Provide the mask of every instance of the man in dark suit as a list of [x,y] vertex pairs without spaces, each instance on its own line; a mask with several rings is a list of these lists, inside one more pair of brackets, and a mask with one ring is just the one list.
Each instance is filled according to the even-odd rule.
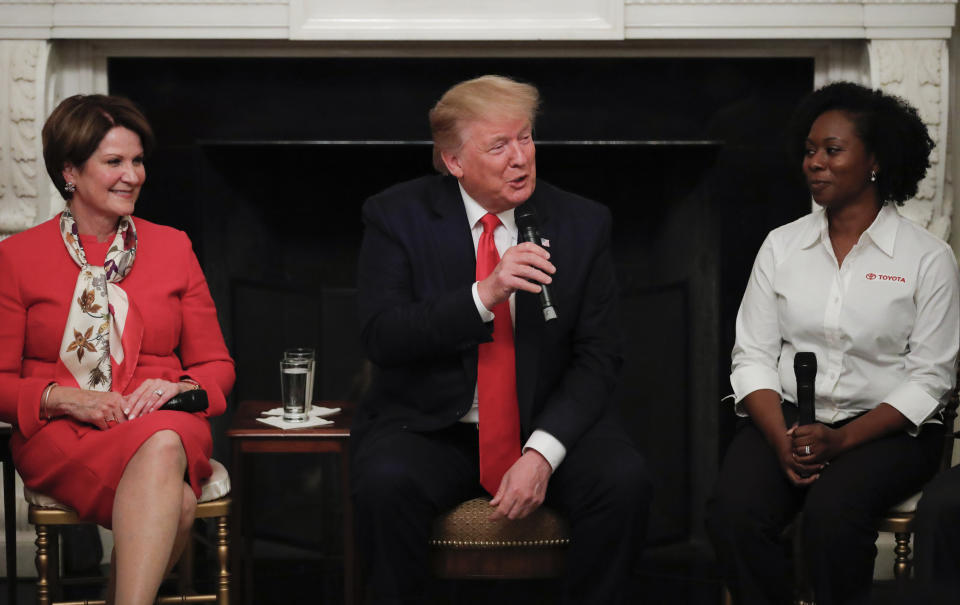
[[[362,210],[366,227],[359,263],[359,301],[364,349],[377,368],[371,388],[359,406],[354,428],[353,488],[361,552],[367,569],[368,595],[374,603],[423,603],[430,523],[439,513],[488,490],[492,517],[523,518],[546,501],[569,518],[573,535],[563,587],[564,603],[618,603],[643,538],[652,490],[641,458],[620,428],[611,400],[621,364],[614,269],[610,251],[611,216],[605,207],[537,180],[532,127],[539,100],[535,87],[498,76],[486,76],[451,87],[430,112],[435,167],[443,174],[399,184],[369,199]],[[538,215],[541,241],[519,243],[514,211],[527,203]],[[549,286],[559,316],[546,322],[540,304],[541,283]]]

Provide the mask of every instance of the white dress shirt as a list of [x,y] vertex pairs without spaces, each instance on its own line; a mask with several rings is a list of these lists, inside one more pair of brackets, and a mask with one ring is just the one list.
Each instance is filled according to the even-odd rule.
[[[521,451],[533,449],[542,454],[555,472],[567,453],[565,446],[551,434],[541,429],[535,429]],[[497,215],[502,224],[494,230],[494,240],[500,257],[511,247],[518,243],[518,230],[514,217],[514,209],[512,208]],[[464,203],[468,220],[471,226],[475,255],[483,230],[481,220],[488,212],[477,202],[470,197],[460,184],[460,190]],[[479,313],[484,322],[494,321],[494,313],[486,308],[479,297],[478,288],[478,281],[472,285],[473,298]],[[475,387],[473,407],[461,418],[461,422],[478,423],[479,417],[477,391]],[[511,319],[515,326],[515,294],[511,294],[509,301]]]
[[873,409],[882,402],[890,404],[914,424],[909,433],[915,436],[923,423],[934,420],[953,387],[960,336],[960,282],[956,258],[947,244],[902,216],[888,203],[838,267],[829,236],[826,213],[821,209],[771,232],[759,250],[737,317],[731,379],[738,415],[746,415],[740,403],[747,394],[760,389],[772,389],[788,400],[796,402],[796,383],[793,362],[796,351],[814,351],[818,364],[815,388],[816,420],[832,424]]

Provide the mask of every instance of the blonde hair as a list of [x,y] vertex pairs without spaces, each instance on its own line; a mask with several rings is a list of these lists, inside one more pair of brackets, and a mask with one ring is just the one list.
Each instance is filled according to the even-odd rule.
[[463,143],[462,135],[467,123],[481,119],[527,117],[532,127],[540,104],[539,91],[532,85],[519,82],[503,76],[486,75],[459,83],[448,89],[428,114],[433,141],[433,166],[443,174],[449,174],[440,152],[458,149]]

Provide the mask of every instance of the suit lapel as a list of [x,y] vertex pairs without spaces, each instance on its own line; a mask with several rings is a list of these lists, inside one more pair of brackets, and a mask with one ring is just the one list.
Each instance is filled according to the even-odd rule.
[[[540,354],[542,346],[543,331],[545,327],[540,308],[539,295],[519,291],[516,295],[516,322],[515,338],[518,402],[520,409],[521,426],[528,432],[531,425],[536,382],[539,370]],[[541,236],[549,239],[547,228],[547,209],[537,194],[538,188],[526,203],[534,205],[540,225]]]
[[438,260],[443,270],[444,282],[448,290],[475,282],[476,262],[470,227],[456,180],[451,177],[445,177],[431,201],[434,216],[431,222]]
[[[471,230],[456,178],[447,176],[443,178],[431,199],[431,205],[433,213],[431,224],[433,239],[436,244],[435,254],[443,272],[443,292],[470,286],[476,279],[476,255],[473,244]],[[467,377],[475,384],[477,372],[477,351],[474,346],[462,356]]]

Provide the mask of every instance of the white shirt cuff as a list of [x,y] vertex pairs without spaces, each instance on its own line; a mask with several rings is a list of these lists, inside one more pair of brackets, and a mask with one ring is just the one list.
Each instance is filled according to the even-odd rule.
[[566,450],[565,446],[551,434],[543,430],[537,429],[531,434],[523,448],[522,452],[524,453],[529,449],[534,449],[544,457],[550,465],[554,472],[565,458]]
[[730,380],[735,401],[735,410],[738,416],[748,416],[747,412],[742,406],[743,399],[752,392],[762,389],[768,389],[777,392],[782,397],[782,393],[778,370],[757,366],[745,366],[736,369],[730,376]]
[[923,388],[912,382],[905,382],[899,386],[886,396],[883,401],[895,408],[917,427],[908,431],[910,435],[917,436],[921,425],[935,416],[940,407],[940,402],[928,394]]
[[478,312],[481,318],[484,323],[492,322],[494,320],[495,314],[484,306],[479,296],[478,287],[479,282],[474,282],[472,286],[472,294]]

